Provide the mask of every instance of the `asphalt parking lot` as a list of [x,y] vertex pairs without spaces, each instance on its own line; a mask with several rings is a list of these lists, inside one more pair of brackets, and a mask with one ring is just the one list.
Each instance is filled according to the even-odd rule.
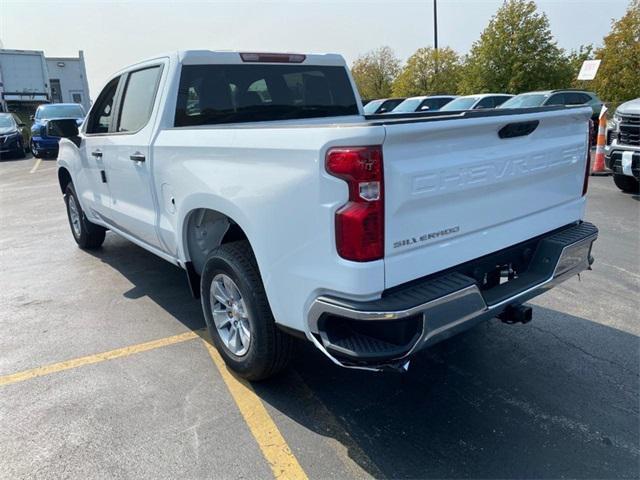
[[640,197],[620,193],[609,177],[591,177],[587,218],[601,229],[594,250],[595,268],[534,300],[534,320],[526,325],[508,326],[494,320],[439,345],[414,359],[407,374],[377,374],[338,369],[310,346],[301,344],[292,368],[275,381],[249,386],[232,377],[208,345],[199,304],[190,297],[182,271],[109,232],[103,248],[91,254],[78,249],[72,240],[56,176],[55,162],[29,159],[0,162],[0,271],[0,478],[364,478],[637,478],[640,474],[639,374],[640,356]]

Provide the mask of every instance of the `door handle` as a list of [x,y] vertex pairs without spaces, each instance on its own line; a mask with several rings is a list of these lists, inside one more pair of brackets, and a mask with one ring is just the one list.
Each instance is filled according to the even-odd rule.
[[102,152],[100,150],[96,150],[92,152],[91,151],[91,155],[97,158],[101,158],[102,156]]
[[130,160],[138,162],[143,162],[146,160],[145,155],[139,152],[136,152],[131,155],[130,156]]

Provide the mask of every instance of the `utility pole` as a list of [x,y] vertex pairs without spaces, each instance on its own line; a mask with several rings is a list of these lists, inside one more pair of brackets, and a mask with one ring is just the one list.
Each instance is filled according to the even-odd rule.
[[434,30],[434,39],[435,61],[435,71],[437,74],[438,70],[438,41],[437,18],[437,0],[433,0],[433,8]]

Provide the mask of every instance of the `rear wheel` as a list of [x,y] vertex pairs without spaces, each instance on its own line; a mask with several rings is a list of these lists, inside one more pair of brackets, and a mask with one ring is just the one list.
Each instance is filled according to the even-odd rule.
[[624,192],[629,193],[633,193],[637,194],[640,193],[640,182],[636,178],[626,175],[614,174],[613,177],[614,182],[618,188]]
[[294,339],[277,329],[266,295],[252,251],[247,241],[239,241],[222,245],[213,250],[206,259],[201,279],[201,297],[203,312],[212,341],[227,365],[241,377],[254,381],[267,379],[284,369],[290,360]]
[[74,239],[80,248],[85,249],[95,249],[100,247],[104,241],[105,237],[106,229],[98,225],[91,223],[86,217],[79,203],[73,184],[69,183],[66,189],[65,198],[69,222]]

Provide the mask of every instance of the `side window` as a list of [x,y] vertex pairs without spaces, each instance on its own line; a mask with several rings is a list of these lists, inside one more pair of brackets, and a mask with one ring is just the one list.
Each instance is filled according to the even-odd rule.
[[103,133],[109,132],[112,122],[114,106],[114,100],[118,84],[120,77],[117,77],[110,81],[100,94],[90,114],[87,125],[86,133],[90,134]]
[[565,94],[561,93],[559,93],[551,96],[545,105],[565,105]]
[[440,108],[440,100],[438,99],[425,99],[420,105],[417,111],[427,111],[436,110]]
[[157,84],[160,73],[160,66],[155,66],[146,69],[135,71],[129,74],[127,80],[124,90],[123,99],[121,105],[117,132],[134,132],[139,130],[145,126],[149,120],[153,108]]
[[569,105],[581,105],[586,103],[589,102],[590,98],[588,95],[581,93],[567,93],[566,95],[565,93],[566,100],[566,104]]
[[507,101],[507,100],[512,97],[504,96],[500,96],[498,97],[494,97],[494,107],[498,107],[499,106],[503,103]]
[[494,102],[493,97],[485,97],[473,108],[476,109],[493,108],[494,106]]

